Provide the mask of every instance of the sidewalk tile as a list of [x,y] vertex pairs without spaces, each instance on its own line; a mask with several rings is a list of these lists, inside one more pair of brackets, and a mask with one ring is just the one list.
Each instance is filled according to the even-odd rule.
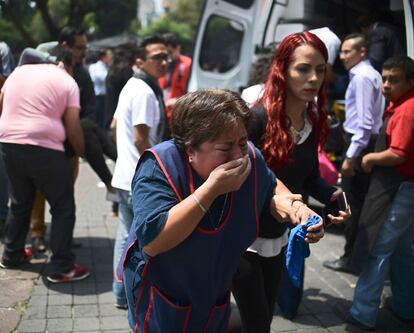
[[98,305],[92,304],[84,304],[82,305],[75,305],[73,308],[74,318],[85,317],[94,317],[98,316]]
[[48,298],[48,305],[71,305],[72,303],[72,298],[73,298],[71,294],[67,295],[61,294],[56,294],[54,295],[49,295]]
[[47,309],[47,318],[71,318],[72,316],[72,307],[69,305],[49,305]]
[[129,329],[129,325],[126,316],[117,316],[111,317],[113,316],[109,317],[101,317],[101,328],[104,330],[125,329]]
[[27,333],[32,332],[36,333],[40,332],[44,332],[46,328],[46,319],[34,319],[30,320],[22,320],[19,325],[17,331],[20,333]]
[[82,318],[75,318],[74,321],[74,326],[73,330],[76,332],[87,331],[100,330],[100,326],[99,319],[95,317],[84,317]]
[[56,332],[60,333],[63,332],[71,332],[73,328],[73,320],[70,318],[61,318],[57,319],[48,319],[47,324],[47,331],[50,332]]

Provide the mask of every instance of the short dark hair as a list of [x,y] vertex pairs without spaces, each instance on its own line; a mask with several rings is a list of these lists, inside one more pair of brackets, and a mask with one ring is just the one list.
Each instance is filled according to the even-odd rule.
[[241,121],[247,128],[250,117],[250,111],[245,102],[238,93],[229,90],[215,89],[205,89],[186,94],[177,100],[171,115],[171,128],[172,136],[177,146],[181,148],[191,147],[197,150],[202,143],[217,139],[221,134],[237,125]]
[[61,46],[65,41],[66,43],[70,48],[74,45],[75,41],[75,36],[79,36],[86,35],[86,31],[85,28],[81,27],[66,26],[61,29],[58,40],[58,42]]
[[153,34],[155,35],[148,36],[144,38],[141,42],[138,47],[137,54],[137,58],[139,58],[143,60],[146,60],[147,51],[146,48],[148,45],[157,44],[162,44],[166,45],[166,43],[162,35],[158,34]]
[[385,69],[399,69],[404,73],[406,80],[410,80],[414,79],[414,63],[413,59],[407,56],[403,55],[398,55],[400,56],[395,56],[390,58],[385,61],[382,67],[383,71]]
[[61,61],[67,66],[71,66],[72,64],[73,53],[69,49],[58,44],[50,51],[50,55],[55,56],[57,62]]
[[352,33],[345,36],[345,37],[342,42],[342,44],[346,41],[351,39],[355,39],[355,41],[353,47],[357,50],[359,51],[361,48],[365,48],[368,53],[368,43],[364,35],[359,33]]
[[164,38],[166,46],[171,46],[175,48],[180,44],[178,40],[176,35],[173,33],[166,33],[161,36]]

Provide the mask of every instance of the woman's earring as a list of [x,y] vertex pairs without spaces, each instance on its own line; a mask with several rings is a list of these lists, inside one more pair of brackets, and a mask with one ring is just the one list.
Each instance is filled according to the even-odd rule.
[[192,163],[193,161],[192,157],[190,155],[189,157],[189,163]]

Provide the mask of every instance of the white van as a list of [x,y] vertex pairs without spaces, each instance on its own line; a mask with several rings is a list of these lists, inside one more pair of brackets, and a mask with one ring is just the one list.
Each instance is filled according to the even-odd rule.
[[247,85],[250,67],[255,58],[255,50],[272,42],[280,42],[287,34],[327,26],[340,36],[357,31],[355,20],[360,14],[367,14],[374,10],[384,12],[392,18],[395,23],[405,35],[407,53],[410,57],[414,56],[413,0],[206,0],[200,19],[197,35],[194,47],[192,69],[188,87],[189,92],[202,88],[211,87],[226,88],[238,91]]

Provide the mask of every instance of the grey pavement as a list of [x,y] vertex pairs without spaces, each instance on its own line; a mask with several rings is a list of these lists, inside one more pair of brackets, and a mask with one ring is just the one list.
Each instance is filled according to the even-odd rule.
[[[74,249],[79,264],[92,268],[92,275],[83,281],[56,285],[49,283],[40,276],[44,266],[45,257],[35,259],[16,270],[0,270],[0,333],[19,332],[130,332],[128,325],[126,311],[117,309],[113,306],[112,287],[112,263],[113,245],[118,219],[112,216],[110,203],[105,200],[105,190],[97,185],[99,180],[86,163],[81,163],[79,176],[76,183],[77,220],[74,235],[75,241],[82,245]],[[311,246],[311,256],[306,261],[305,292],[298,316],[292,322],[276,315],[272,323],[272,332],[334,332],[360,332],[354,327],[345,323],[334,312],[334,306],[339,303],[350,306],[357,278],[352,275],[330,271],[322,266],[323,260],[335,258],[341,254],[344,242],[343,236],[336,229],[335,232],[328,232],[323,241]],[[414,332],[414,325],[408,326],[398,321],[385,309],[381,309],[379,315],[378,332]],[[0,254],[3,246],[0,242]],[[50,222],[50,215],[45,219]],[[389,293],[388,286],[384,293]]]

